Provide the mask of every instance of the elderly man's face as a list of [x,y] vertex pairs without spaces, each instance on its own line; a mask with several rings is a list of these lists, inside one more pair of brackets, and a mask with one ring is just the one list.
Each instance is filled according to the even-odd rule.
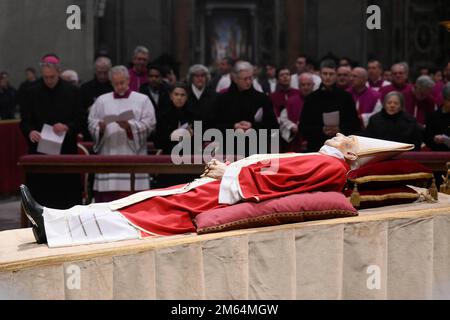
[[406,70],[403,66],[397,65],[399,66],[394,66],[392,69],[392,81],[395,85],[400,86],[402,86],[406,84],[408,80],[408,76]]
[[349,153],[353,153],[356,148],[357,144],[357,142],[356,137],[352,136],[348,136],[348,137],[342,134],[338,133],[337,134],[334,138],[325,141],[325,145],[332,147],[333,147],[339,150],[345,155]]
[[112,75],[111,82],[115,92],[120,96],[122,96],[128,91],[129,87],[129,78],[125,75],[121,73],[117,73]]
[[251,89],[253,84],[253,70],[242,70],[238,75],[234,77],[234,80],[240,92],[241,91],[245,91]]
[[97,80],[101,83],[105,83],[109,81],[109,75],[110,67],[107,65],[96,65],[95,68],[95,75]]
[[367,79],[363,73],[357,70],[353,70],[352,73],[351,83],[353,88],[359,90],[365,87]]
[[320,76],[323,84],[324,84],[325,87],[332,87],[336,82],[336,70],[332,68],[322,68],[320,72]]
[[312,77],[310,76],[305,76],[301,75],[299,78],[299,89],[303,97],[305,97],[309,95],[313,92],[314,88],[314,82]]
[[289,87],[291,82],[291,75],[290,70],[286,69],[282,69],[278,74],[278,82],[281,86],[285,87]]
[[60,77],[60,73],[57,69],[52,67],[45,66],[41,68],[42,78],[46,86],[51,89],[55,87],[58,83]]
[[207,75],[203,72],[198,72],[192,75],[192,82],[193,84],[197,89],[202,90],[206,87],[207,81]]
[[149,62],[149,54],[144,53],[142,52],[138,52],[133,58],[133,64],[136,71],[140,72],[144,72]]

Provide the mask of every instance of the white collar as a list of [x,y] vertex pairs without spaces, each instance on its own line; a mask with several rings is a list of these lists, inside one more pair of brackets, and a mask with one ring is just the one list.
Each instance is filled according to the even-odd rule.
[[192,90],[197,99],[200,99],[205,89],[204,87],[202,90],[200,90],[193,84],[191,85],[192,89]]
[[344,154],[339,150],[335,148],[330,146],[324,145],[320,150],[319,152],[331,156],[344,160],[345,160]]

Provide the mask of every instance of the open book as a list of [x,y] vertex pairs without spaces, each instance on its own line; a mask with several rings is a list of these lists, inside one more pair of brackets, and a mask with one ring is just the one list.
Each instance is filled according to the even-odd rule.
[[114,122],[121,121],[128,121],[134,119],[134,112],[130,109],[125,111],[117,115],[106,115],[103,119],[103,120],[107,125]]

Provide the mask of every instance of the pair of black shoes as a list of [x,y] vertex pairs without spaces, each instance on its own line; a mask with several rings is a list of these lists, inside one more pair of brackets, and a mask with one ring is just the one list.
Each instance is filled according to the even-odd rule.
[[43,215],[43,207],[35,201],[31,194],[29,190],[25,185],[20,185],[21,202],[22,206],[25,213],[31,223],[34,236],[38,244],[42,244],[47,243],[47,240],[45,230]]

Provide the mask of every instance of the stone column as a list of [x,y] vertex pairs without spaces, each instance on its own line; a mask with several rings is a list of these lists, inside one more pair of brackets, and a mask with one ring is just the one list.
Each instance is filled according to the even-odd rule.
[[174,43],[174,55],[176,59],[180,64],[180,78],[184,78],[187,73],[189,66],[190,47],[191,33],[191,18],[192,14],[191,9],[192,9],[191,0],[177,0],[174,7],[174,32],[173,36],[175,40]]
[[305,0],[286,0],[286,32],[287,56],[287,60],[288,66],[294,66],[298,54],[305,50],[305,36],[304,38],[305,30]]

